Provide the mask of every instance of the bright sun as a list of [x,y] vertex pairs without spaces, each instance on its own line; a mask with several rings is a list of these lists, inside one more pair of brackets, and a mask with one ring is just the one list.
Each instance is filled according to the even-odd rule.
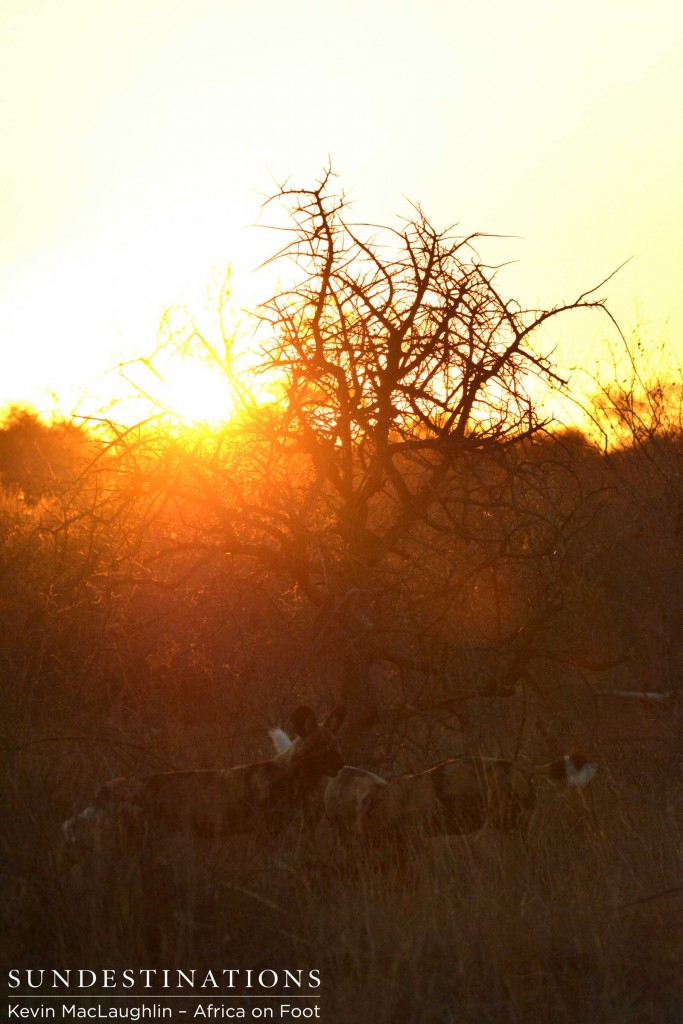
[[234,402],[228,380],[221,371],[195,359],[174,357],[160,370],[158,384],[153,390],[152,395],[160,407],[190,425],[207,424],[213,426],[226,422],[234,414]]
[[[213,365],[195,356],[171,350],[152,359],[141,357],[119,366],[115,376],[111,372],[101,379],[107,397],[103,406],[116,421],[130,425],[162,415],[185,427],[220,427],[234,417],[236,412],[235,391],[229,376],[217,363]],[[97,398],[97,388],[90,397]]]

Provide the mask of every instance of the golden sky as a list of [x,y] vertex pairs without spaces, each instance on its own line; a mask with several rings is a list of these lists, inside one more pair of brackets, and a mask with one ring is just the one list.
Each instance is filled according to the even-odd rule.
[[[678,0],[572,0],[471,3],[458,0],[249,0],[0,0],[0,345],[0,399],[49,405],[48,392],[56,392],[65,410],[78,391],[117,358],[153,347],[160,314],[172,302],[202,308],[214,269],[234,264],[238,289],[254,289],[251,272],[278,241],[250,225],[259,218],[260,195],[273,190],[273,177],[309,185],[329,158],[356,202],[358,219],[390,220],[407,209],[406,198],[419,202],[435,224],[518,236],[486,249],[494,261],[517,260],[503,275],[505,293],[532,304],[570,301],[631,256],[630,264],[603,291],[626,333],[641,319],[645,337],[654,343],[666,333],[679,356],[683,351],[683,60],[683,4]],[[567,358],[589,363],[610,330],[607,321],[582,319],[561,328]]]

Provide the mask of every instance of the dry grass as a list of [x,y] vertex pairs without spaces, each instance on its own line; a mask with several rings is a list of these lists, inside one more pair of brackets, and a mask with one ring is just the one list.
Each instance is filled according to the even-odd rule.
[[214,849],[178,843],[146,873],[129,857],[75,871],[63,860],[59,826],[83,788],[84,761],[46,744],[19,746],[11,755],[8,777],[9,820],[3,847],[7,917],[4,954],[7,966],[215,966],[319,968],[323,979],[322,1014],[328,1024],[373,1020],[374,1024],[478,1024],[482,1022],[659,1024],[682,1019],[683,993],[680,976],[683,909],[683,830],[673,785],[656,794],[618,783],[605,771],[582,801],[545,800],[534,822],[527,852],[516,838],[485,832],[471,838],[436,840],[396,857],[362,852],[332,835],[323,823],[312,838],[290,830],[264,853],[259,837],[239,838]]

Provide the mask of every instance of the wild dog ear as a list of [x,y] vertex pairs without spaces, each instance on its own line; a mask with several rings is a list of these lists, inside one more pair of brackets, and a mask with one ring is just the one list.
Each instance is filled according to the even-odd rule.
[[341,727],[346,717],[347,710],[345,706],[341,706],[333,710],[324,722],[324,727],[336,734]]
[[314,732],[317,728],[317,720],[313,711],[307,706],[300,706],[293,711],[291,718],[291,726],[294,733],[302,739]]

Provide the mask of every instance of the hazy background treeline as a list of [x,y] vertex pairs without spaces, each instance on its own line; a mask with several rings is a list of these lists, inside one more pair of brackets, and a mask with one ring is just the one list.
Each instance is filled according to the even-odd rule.
[[[13,410],[0,429],[2,572],[0,579],[4,692],[30,725],[32,740],[57,722],[86,745],[93,720],[107,724],[87,758],[117,758],[105,745],[128,741],[145,745],[149,714],[170,740],[168,763],[180,762],[173,729],[192,720],[200,759],[227,763],[264,747],[263,728],[286,717],[293,704],[306,699],[325,707],[346,699],[355,713],[348,743],[379,769],[400,770],[472,746],[508,756],[541,757],[576,747],[619,760],[619,770],[672,769],[681,761],[680,737],[673,728],[639,760],[639,745],[653,740],[648,727],[641,736],[631,722],[649,716],[663,724],[679,697],[683,671],[683,441],[675,417],[607,452],[574,429],[507,446],[492,455],[465,456],[439,500],[437,530],[415,530],[410,542],[378,564],[358,553],[330,522],[317,522],[329,592],[323,605],[310,601],[296,579],[297,537],[282,535],[270,549],[257,534],[267,513],[285,518],[287,487],[308,486],[297,456],[272,479],[255,476],[252,496],[248,474],[263,469],[253,424],[175,436],[140,426],[117,435],[64,422],[46,424],[27,411]],[[249,536],[235,544],[231,519],[251,502],[259,509]],[[611,697],[616,690],[643,694],[642,700]]]

